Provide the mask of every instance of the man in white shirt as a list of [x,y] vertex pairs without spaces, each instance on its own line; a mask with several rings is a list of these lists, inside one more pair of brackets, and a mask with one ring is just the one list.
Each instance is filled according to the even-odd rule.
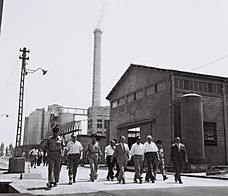
[[105,158],[107,163],[108,169],[108,173],[106,178],[109,182],[110,178],[112,182],[114,178],[113,166],[114,168],[114,164],[115,163],[111,162],[111,158],[114,152],[115,148],[115,141],[113,140],[111,140],[109,145],[107,147],[106,145],[105,152]]
[[68,168],[69,182],[70,186],[72,184],[72,180],[73,178],[73,183],[77,182],[75,181],[77,172],[77,167],[78,169],[79,162],[82,157],[82,152],[83,148],[80,142],[76,140],[77,138],[76,134],[74,132],[71,136],[72,141],[68,142],[67,146],[68,164]]
[[141,142],[141,137],[138,136],[136,139],[136,143],[133,144],[131,148],[130,155],[134,156],[133,157],[134,165],[135,169],[134,182],[137,183],[138,183],[137,180],[138,178],[141,185],[142,181],[142,174],[143,166],[142,168],[144,156],[144,146]]
[[31,163],[31,167],[35,166],[33,167],[36,168],[38,156],[38,150],[36,146],[35,145],[35,149],[34,147],[31,151],[30,149],[29,155],[30,163]]
[[151,180],[153,184],[155,181],[155,177],[153,169],[156,167],[156,161],[159,160],[158,151],[158,149],[155,143],[152,141],[153,139],[151,135],[148,135],[147,138],[147,142],[144,143],[144,148],[145,158],[147,162],[147,167],[148,167],[145,179],[148,183]]

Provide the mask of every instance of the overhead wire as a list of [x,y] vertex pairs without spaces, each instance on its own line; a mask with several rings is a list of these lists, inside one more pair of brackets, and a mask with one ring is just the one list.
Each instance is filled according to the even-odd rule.
[[195,71],[203,68],[216,63],[225,59],[228,58],[228,54],[226,55],[221,57],[207,63],[198,67],[195,68],[191,71]]

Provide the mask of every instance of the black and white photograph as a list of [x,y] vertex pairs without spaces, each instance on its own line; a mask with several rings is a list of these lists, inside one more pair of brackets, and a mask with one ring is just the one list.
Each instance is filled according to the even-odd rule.
[[222,0],[9,0],[0,0],[0,195],[21,195],[30,196],[34,195],[79,196],[152,196],[228,196],[228,0]]

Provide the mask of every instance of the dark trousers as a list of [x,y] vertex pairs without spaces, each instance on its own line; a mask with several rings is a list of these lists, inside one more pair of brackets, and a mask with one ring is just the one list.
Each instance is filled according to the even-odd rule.
[[79,164],[80,158],[80,154],[69,154],[68,157],[68,174],[70,182],[73,178],[74,183],[75,181],[76,176],[77,172],[77,169]]
[[108,168],[107,180],[108,179],[110,179],[108,178],[113,179],[114,178],[114,174],[113,169],[115,163],[111,162],[111,157],[113,156],[107,156],[106,159],[107,164]]
[[116,157],[114,157],[112,162],[113,164],[113,169],[115,165],[116,167],[116,172],[115,177],[118,178],[120,172],[120,168],[118,162],[117,164],[117,160]]
[[183,168],[183,164],[177,163],[173,163],[173,167],[175,175],[175,180],[181,181],[181,175],[180,174]]
[[48,159],[47,157],[48,165],[48,182],[53,182],[57,183],[59,182],[59,178],[61,167],[61,153],[57,151],[55,152],[49,152]]
[[149,180],[153,181],[155,180],[154,171],[155,166],[156,168],[156,161],[157,157],[156,156],[156,152],[148,152],[144,154],[146,155],[145,156],[147,163],[148,170],[147,168],[147,170],[145,180],[147,181],[151,181]]

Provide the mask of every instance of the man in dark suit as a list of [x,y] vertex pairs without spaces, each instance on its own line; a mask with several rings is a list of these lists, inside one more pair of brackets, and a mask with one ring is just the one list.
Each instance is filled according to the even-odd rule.
[[175,138],[175,143],[171,145],[170,160],[172,162],[174,171],[175,173],[174,178],[175,176],[175,182],[179,181],[179,183],[183,183],[181,179],[181,178],[180,174],[183,168],[184,164],[188,162],[187,158],[187,154],[186,149],[184,144],[180,143],[180,138],[178,137]]
[[125,137],[123,136],[121,136],[120,141],[120,143],[116,145],[116,147],[113,155],[111,159],[112,162],[115,157],[116,157],[118,165],[119,165],[120,170],[118,178],[119,183],[121,183],[121,179],[123,184],[127,183],[125,181],[125,175],[124,173],[126,165],[127,167],[127,162],[129,158],[129,148],[127,144],[125,142]]

